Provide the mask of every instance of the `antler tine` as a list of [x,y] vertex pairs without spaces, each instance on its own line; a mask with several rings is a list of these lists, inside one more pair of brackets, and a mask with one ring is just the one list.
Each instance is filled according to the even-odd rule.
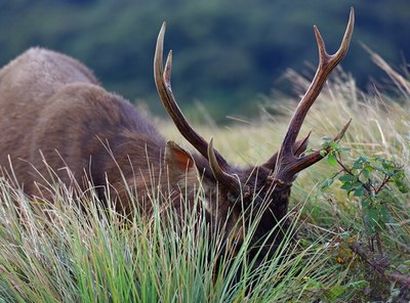
[[[164,22],[158,35],[154,57],[154,76],[155,82],[160,99],[163,105],[176,126],[185,139],[193,145],[203,157],[209,160],[208,157],[208,144],[190,125],[183,114],[178,105],[172,91],[171,81],[172,67],[172,51],[169,52],[165,65],[165,69],[163,66],[163,60],[164,38],[166,27],[166,23]],[[227,168],[229,167],[226,161],[219,152],[215,150],[215,156],[222,167]]]
[[[322,155],[321,151],[317,150],[306,156],[300,158],[292,164],[291,170],[297,172],[298,172],[314,164],[322,159],[326,155]],[[350,124],[352,120],[353,119],[349,119],[348,121],[335,137],[334,137],[332,141],[337,142],[341,140],[344,135]],[[329,152],[331,147],[330,146],[324,149],[326,154]]]
[[234,191],[240,188],[239,185],[239,180],[232,175],[228,173],[226,173],[220,165],[216,157],[214,148],[213,147],[213,138],[211,138],[209,143],[208,146],[208,154],[209,164],[213,174],[216,180],[217,180]]
[[304,153],[307,147],[308,143],[311,133],[311,131],[309,131],[309,132],[304,139],[300,140],[301,141],[296,142],[295,146],[296,146],[294,153],[295,153],[295,156],[299,156],[303,153]]
[[[309,132],[307,136],[303,139],[297,141],[294,146],[295,155],[298,156],[302,154],[306,150],[311,132]],[[271,170],[273,170],[277,161],[278,153],[277,151],[276,153],[271,156],[271,158],[263,164],[261,166],[265,167]]]
[[289,167],[283,167],[285,163],[288,166],[298,159],[293,150],[293,147],[307,113],[317,98],[327,78],[331,72],[344,57],[347,54],[352,36],[354,25],[354,10],[352,7],[350,11],[348,23],[341,43],[339,48],[334,54],[330,55],[327,53],[324,41],[317,27],[314,25],[314,31],[318,47],[319,59],[319,63],[314,77],[309,87],[299,103],[290,121],[287,132],[285,136],[277,158],[274,175],[283,178],[283,171],[289,172]]

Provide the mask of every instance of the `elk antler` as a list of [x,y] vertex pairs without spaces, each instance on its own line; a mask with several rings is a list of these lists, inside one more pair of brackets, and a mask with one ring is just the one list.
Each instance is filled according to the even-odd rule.
[[[311,135],[311,132],[309,132],[307,136],[303,139],[296,142],[293,148],[294,148],[294,153],[297,157],[304,153],[307,147],[310,135]],[[274,170],[277,161],[278,153],[279,152],[277,152],[270,157],[262,166],[268,169],[273,170]]]
[[215,150],[212,146],[212,140],[210,145],[192,128],[184,116],[177,103],[173,94],[171,84],[172,62],[172,49],[169,53],[164,68],[163,65],[163,54],[164,36],[166,28],[166,23],[164,22],[159,33],[157,40],[154,58],[154,77],[157,90],[163,105],[181,134],[197,149],[199,153],[209,161],[214,177],[221,183],[230,187],[232,186],[234,181],[237,184],[236,178],[228,173],[231,169],[227,162],[218,151]]
[[237,191],[240,190],[238,179],[234,176],[224,171],[221,167],[216,157],[215,150],[213,147],[213,140],[211,137],[211,139],[208,146],[208,154],[209,164],[213,174],[216,179],[223,184],[233,191]]
[[[277,183],[291,183],[295,174],[319,161],[323,157],[318,150],[309,155],[300,157],[293,151],[293,147],[307,113],[319,94],[328,76],[331,72],[345,56],[348,51],[354,27],[354,10],[352,7],[350,11],[348,23],[340,46],[336,53],[329,55],[326,50],[324,41],[317,27],[314,25],[314,31],[318,47],[319,57],[319,62],[316,73],[309,87],[297,107],[290,121],[287,132],[285,136],[276,160],[276,164],[274,169],[273,176]],[[351,121],[348,122],[334,139],[334,141],[340,140],[348,127]]]

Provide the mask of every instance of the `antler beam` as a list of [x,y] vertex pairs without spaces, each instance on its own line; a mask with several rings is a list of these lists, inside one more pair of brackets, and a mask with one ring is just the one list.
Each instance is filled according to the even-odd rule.
[[[340,62],[344,58],[348,51],[354,27],[354,9],[351,7],[348,22],[341,44],[337,52],[331,55],[327,53],[324,41],[317,27],[314,25],[314,31],[318,47],[319,59],[318,67],[315,75],[309,87],[297,107],[290,121],[287,132],[285,136],[276,160],[277,160],[273,174],[274,178],[282,183],[286,183],[291,182],[295,174],[322,159],[319,152],[303,157],[299,158],[293,150],[293,147],[307,113],[319,95],[327,78],[332,71]],[[340,139],[343,135],[350,123],[349,121],[335,139]]]
[[[212,166],[212,171],[216,179],[222,183],[229,181],[227,185],[231,186],[232,181],[234,177],[228,174],[230,167],[227,162],[218,151],[211,146],[194,130],[186,119],[179,107],[173,94],[171,84],[172,62],[172,49],[169,53],[164,68],[163,63],[164,38],[166,27],[166,23],[164,22],[158,35],[154,57],[154,77],[157,90],[163,105],[181,134],[197,149],[199,153],[209,161]],[[212,159],[209,159],[210,155],[212,155]],[[224,172],[223,174],[219,172]]]

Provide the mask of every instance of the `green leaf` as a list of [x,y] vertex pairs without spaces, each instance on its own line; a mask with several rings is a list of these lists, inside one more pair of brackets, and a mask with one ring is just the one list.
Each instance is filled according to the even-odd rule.
[[354,196],[359,197],[361,197],[365,195],[365,190],[363,186],[361,186],[357,187],[354,191]]
[[357,180],[357,177],[353,175],[347,174],[344,175],[340,177],[339,178],[340,181],[343,182],[353,182]]
[[347,182],[342,184],[341,189],[343,189],[349,192],[350,191],[353,189],[353,185],[350,183]]
[[408,193],[410,190],[409,186],[407,184],[400,182],[401,183],[396,183],[396,185],[398,189],[401,193]]
[[370,177],[371,173],[374,169],[372,167],[368,166],[364,168],[363,168],[362,172],[365,177],[368,178]]
[[332,152],[331,154],[329,154],[327,158],[328,164],[332,166],[336,166],[337,165],[337,161],[335,156]]
[[401,193],[406,193],[410,190],[408,185],[405,181],[405,176],[403,171],[401,169],[400,171],[396,173],[396,174],[392,179],[393,182],[398,189]]
[[360,156],[354,161],[353,166],[353,168],[356,169],[361,169],[363,168],[365,164],[369,163],[369,161],[368,157],[364,156]]

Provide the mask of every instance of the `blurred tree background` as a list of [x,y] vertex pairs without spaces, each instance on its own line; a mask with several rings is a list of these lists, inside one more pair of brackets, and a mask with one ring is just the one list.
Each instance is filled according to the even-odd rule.
[[305,0],[142,0],[0,0],[0,63],[3,65],[31,46],[40,46],[63,52],[80,60],[92,69],[108,90],[115,91],[133,101],[145,101],[153,112],[161,112],[152,76],[152,62],[155,40],[163,19],[167,21],[166,47],[174,50],[174,61],[173,84],[177,98],[187,112],[193,109],[196,100],[203,102],[213,117],[221,121],[226,114],[253,113],[257,108],[256,104],[261,95],[269,95],[273,87],[286,90],[286,81],[279,81],[287,68],[292,68],[300,72],[310,71],[306,62],[317,64],[317,53],[311,25],[318,24],[330,51],[334,50],[342,37],[350,6],[355,6],[357,21],[350,53],[342,64],[344,69],[352,74],[362,88],[368,84],[370,79],[383,77],[360,44],[363,43],[378,53],[395,66],[403,65],[410,52],[410,0],[335,1]]

